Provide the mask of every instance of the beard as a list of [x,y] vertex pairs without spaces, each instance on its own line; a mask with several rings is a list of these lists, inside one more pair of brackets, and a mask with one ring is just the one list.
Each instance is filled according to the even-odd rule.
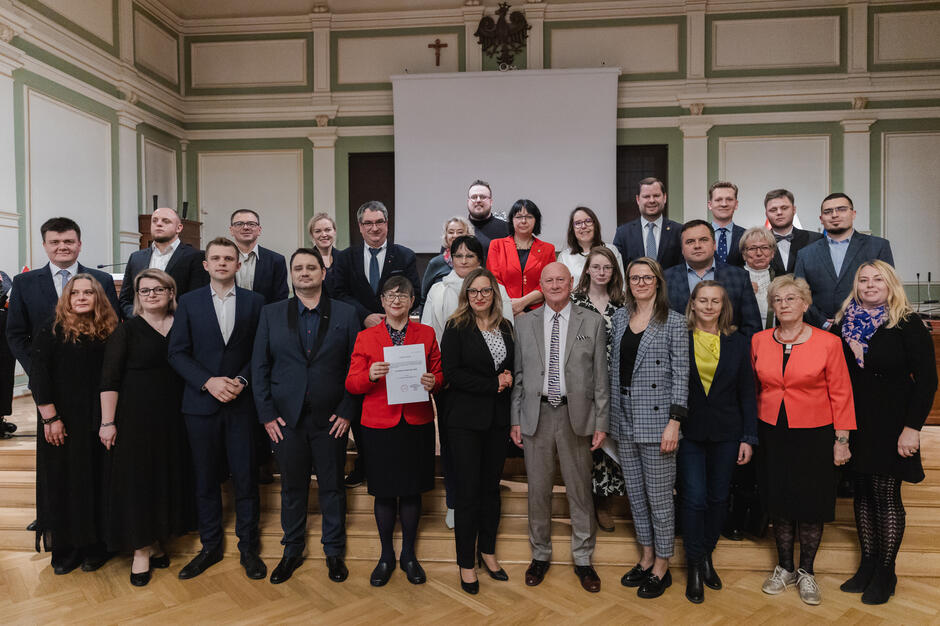
[[846,226],[845,227],[829,228],[825,230],[831,235],[840,235],[844,234],[849,231],[850,227]]
[[167,235],[153,236],[152,241],[159,243],[165,243],[172,242],[175,238],[177,234],[165,234]]

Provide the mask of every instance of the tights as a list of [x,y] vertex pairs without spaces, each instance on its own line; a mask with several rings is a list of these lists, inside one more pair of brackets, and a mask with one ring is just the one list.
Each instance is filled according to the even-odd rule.
[[901,481],[895,477],[873,474],[856,474],[855,481],[854,510],[859,540],[863,558],[875,559],[879,564],[889,567],[894,564],[904,533],[906,522],[906,513],[902,503],[900,489]]
[[790,573],[794,571],[793,551],[795,538],[799,535],[800,547],[800,568],[810,574],[814,573],[813,568],[814,560],[820,544],[824,525],[822,522],[801,522],[776,518],[772,521],[778,553],[779,565]]
[[402,546],[400,558],[402,562],[416,560],[415,551],[415,543],[421,510],[421,494],[397,497],[375,497],[374,513],[380,538],[382,550],[380,561],[395,564],[395,556],[392,538],[397,516],[401,520],[402,532]]

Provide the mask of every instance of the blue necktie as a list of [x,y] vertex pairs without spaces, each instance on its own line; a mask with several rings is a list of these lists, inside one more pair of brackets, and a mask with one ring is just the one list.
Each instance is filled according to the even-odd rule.
[[647,225],[648,233],[646,239],[646,255],[648,258],[655,259],[657,258],[657,254],[656,241],[654,232],[655,224],[653,223],[648,223]]
[[559,323],[560,313],[553,314],[553,322],[550,340],[548,390],[548,402],[554,407],[560,406],[561,402],[560,375],[560,350]]
[[371,256],[369,267],[369,280],[371,288],[374,293],[378,293],[380,274],[377,258],[377,254],[382,250],[369,247],[369,251]]
[[718,260],[723,263],[727,262],[728,249],[727,234],[727,228],[719,228],[720,233],[718,241],[717,252]]
[[60,269],[57,273],[61,278],[61,286],[60,293],[64,291],[65,287],[68,282],[70,278],[70,274],[69,270],[65,269]]

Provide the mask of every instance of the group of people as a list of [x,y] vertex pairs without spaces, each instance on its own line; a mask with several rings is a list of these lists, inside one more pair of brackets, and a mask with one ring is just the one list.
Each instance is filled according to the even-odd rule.
[[[42,425],[37,444],[37,549],[42,538],[57,574],[98,568],[116,552],[134,551],[130,582],[146,586],[154,569],[169,566],[165,540],[198,527],[203,549],[178,573],[181,579],[196,577],[223,557],[221,482],[231,475],[240,561],[250,579],[267,577],[259,550],[259,471],[272,451],[280,472],[283,556],[269,580],[284,583],[303,562],[310,479],[316,474],[328,577],[345,581],[346,489],[366,482],[382,547],[370,584],[383,587],[399,566],[413,585],[428,579],[415,551],[423,494],[434,487],[436,417],[448,510],[444,520],[454,529],[459,585],[466,593],[479,594],[478,566],[494,581],[509,580],[496,555],[502,470],[507,455],[525,456],[531,560],[524,583],[538,586],[550,569],[552,497],[557,459],[568,499],[574,572],[585,590],[599,592],[602,582],[591,564],[597,529],[614,530],[611,498],[627,494],[639,549],[638,561],[620,580],[641,598],[657,598],[671,585],[677,503],[688,572],[685,596],[695,604],[723,584],[711,558],[725,522],[733,475],[755,464],[762,504],[772,522],[779,562],[762,587],[770,595],[795,587],[808,605],[822,600],[812,567],[826,521],[833,520],[839,469],[852,470],[861,560],[857,573],[841,587],[872,604],[887,602],[896,585],[894,567],[905,524],[899,484],[923,480],[919,435],[937,386],[932,343],[894,271],[889,242],[853,230],[854,207],[846,194],[833,193],[820,204],[824,235],[794,228],[794,197],[783,188],[766,194],[767,228],[734,225],[738,187],[718,181],[707,192],[712,220],[668,221],[666,185],[650,177],[638,185],[639,218],[618,227],[611,246],[603,241],[599,217],[587,206],[572,210],[562,251],[539,238],[543,214],[531,199],[516,200],[504,220],[493,213],[492,187],[478,179],[468,188],[468,213],[445,221],[440,252],[419,279],[415,252],[388,240],[388,212],[382,202],[365,202],[356,215],[362,242],[337,252],[333,218],[319,213],[307,225],[312,244],[286,258],[259,246],[260,216],[250,209],[232,213],[230,238],[213,238],[202,252],[180,242],[182,223],[172,208],[155,210],[151,223],[152,246],[131,255],[119,297],[109,275],[80,266],[81,228],[69,218],[53,218],[41,227],[49,265],[14,277],[7,330],[11,350],[27,371]],[[428,399],[402,403],[387,385],[394,346],[413,346],[423,357],[411,385]],[[344,477],[348,432],[357,445],[355,467]],[[402,540],[397,556],[391,536],[400,521]]]

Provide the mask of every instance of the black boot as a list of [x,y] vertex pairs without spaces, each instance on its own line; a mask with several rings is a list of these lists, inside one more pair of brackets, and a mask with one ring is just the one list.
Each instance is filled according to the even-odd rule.
[[686,598],[692,603],[699,604],[704,601],[703,566],[702,561],[689,561],[687,572]]
[[879,564],[874,569],[871,579],[862,596],[862,603],[868,605],[877,605],[886,603],[890,597],[892,585],[893,575],[892,568]]
[[712,560],[712,553],[707,553],[702,564],[702,571],[704,584],[713,590],[720,590],[722,587],[722,582],[714,567]]
[[863,593],[869,585],[875,568],[875,560],[873,556],[867,555],[863,555],[858,569],[854,575],[840,586],[841,591],[849,593]]

